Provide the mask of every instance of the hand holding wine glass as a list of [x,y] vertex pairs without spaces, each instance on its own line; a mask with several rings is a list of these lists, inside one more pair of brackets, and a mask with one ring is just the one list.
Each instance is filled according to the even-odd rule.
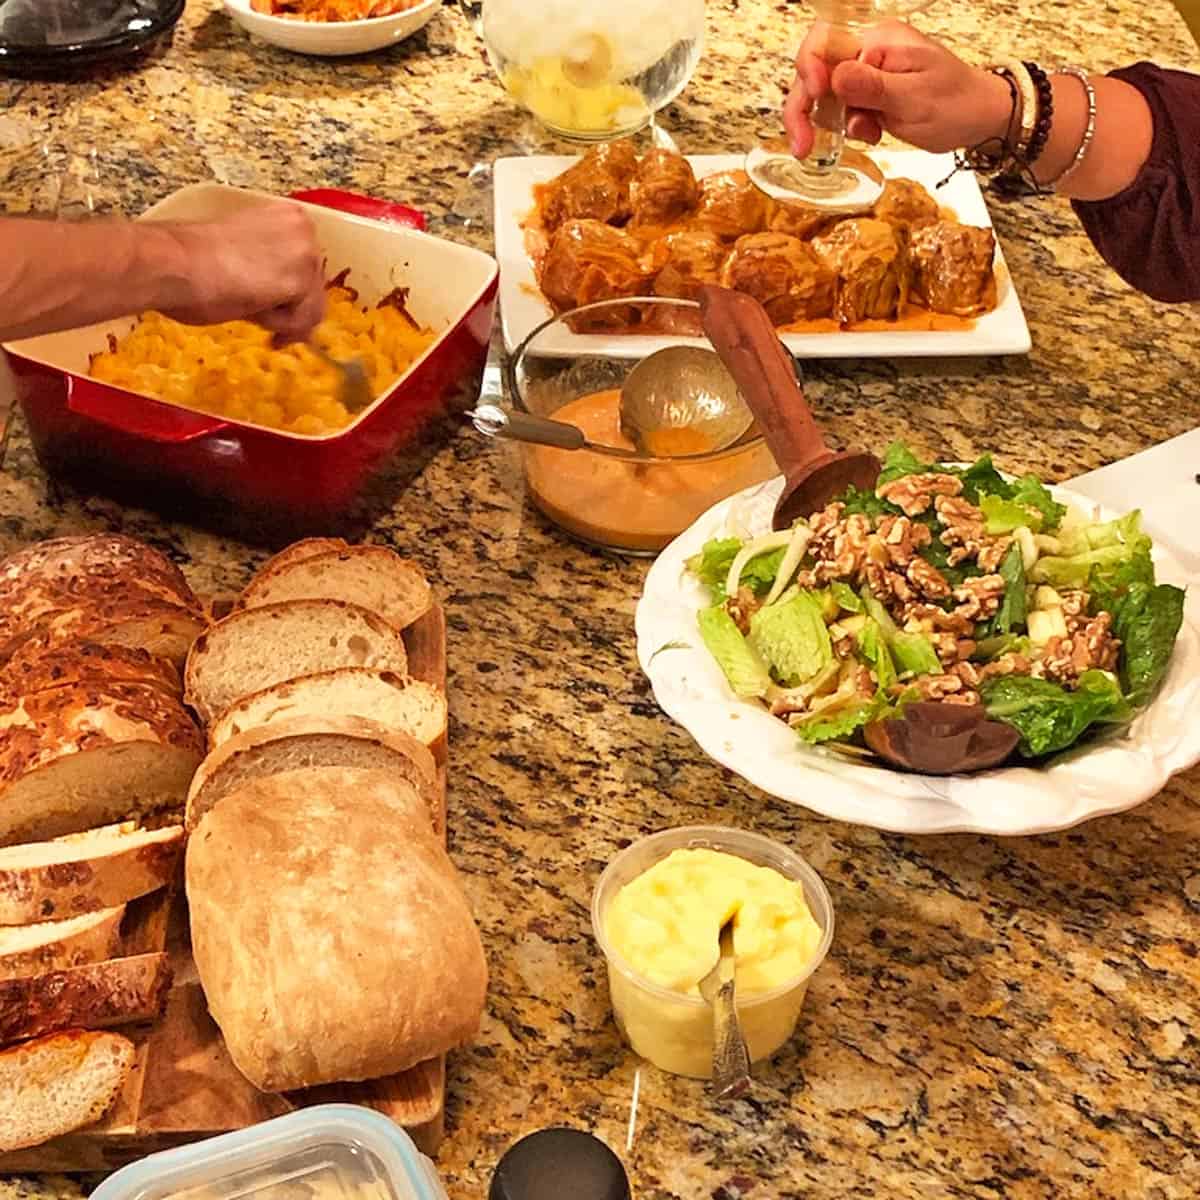
[[1011,113],[1011,90],[1001,77],[960,60],[947,47],[894,18],[864,31],[858,56],[830,67],[820,51],[826,39],[820,23],[809,32],[797,55],[795,80],[784,105],[783,118],[792,154],[802,159],[810,155],[817,137],[820,99],[833,94],[845,108],[846,133],[855,140],[875,144],[885,132],[919,148],[938,153],[975,145],[1005,134]]

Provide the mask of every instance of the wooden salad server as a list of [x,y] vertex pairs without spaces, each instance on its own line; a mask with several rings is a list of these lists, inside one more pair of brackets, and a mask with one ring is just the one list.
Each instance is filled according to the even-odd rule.
[[873,454],[830,450],[804,398],[792,362],[763,306],[747,294],[709,285],[701,289],[699,300],[703,330],[734,379],[757,422],[786,483],[774,513],[773,528],[787,529],[798,518],[812,515],[851,485],[873,491],[882,465]]

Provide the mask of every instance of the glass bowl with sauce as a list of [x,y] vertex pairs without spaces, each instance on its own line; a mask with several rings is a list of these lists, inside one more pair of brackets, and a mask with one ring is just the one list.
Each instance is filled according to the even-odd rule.
[[[594,935],[606,959],[614,1017],[621,1033],[636,1053],[664,1071],[692,1078],[710,1079],[713,1047],[712,1010],[699,994],[698,982],[717,960],[719,928],[735,903],[734,947],[737,959],[737,1010],[753,1063],[770,1058],[793,1038],[811,978],[827,955],[833,937],[834,915],[831,898],[820,876],[799,854],[768,838],[732,827],[695,826],[664,831],[633,843],[610,863],[594,890],[591,915]],[[618,902],[623,890],[641,880],[633,906]],[[729,858],[742,860],[738,872],[730,872]]]
[[[690,301],[649,297],[599,301],[554,317],[536,328],[519,347],[507,364],[507,391],[516,410],[577,425],[597,448],[571,451],[523,443],[521,449],[530,500],[549,520],[578,539],[593,546],[635,555],[655,555],[710,507],[733,494],[771,478],[779,472],[763,439],[754,429],[735,445],[719,451],[666,457],[628,456],[635,446],[620,431],[619,417],[621,384],[641,359],[630,351],[640,339],[637,333],[627,333],[630,311],[636,308],[646,331],[655,333],[655,349],[664,333],[695,337],[699,330],[698,305]],[[579,355],[575,333],[596,334],[597,349]]]

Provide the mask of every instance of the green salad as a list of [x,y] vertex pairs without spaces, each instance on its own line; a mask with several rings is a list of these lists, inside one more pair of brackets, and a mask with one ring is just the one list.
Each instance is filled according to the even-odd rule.
[[1037,477],[1005,478],[986,455],[968,468],[921,461],[904,443],[890,446],[874,493],[854,490],[789,529],[746,540],[734,537],[713,539],[687,564],[712,599],[697,617],[702,638],[738,697],[761,702],[808,742],[863,743],[861,731],[870,722],[898,715],[914,699],[982,706],[988,715],[1018,729],[1020,756],[1033,760],[1063,751],[1097,728],[1125,722],[1150,700],[1165,674],[1183,616],[1184,592],[1156,581],[1150,542],[1137,511],[1113,521],[1093,521],[1057,502]]

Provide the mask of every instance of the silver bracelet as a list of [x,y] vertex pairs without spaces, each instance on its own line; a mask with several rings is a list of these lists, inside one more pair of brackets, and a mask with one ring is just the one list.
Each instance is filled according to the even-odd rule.
[[1046,186],[1058,187],[1080,168],[1089,150],[1095,134],[1097,107],[1097,100],[1095,90],[1086,71],[1076,66],[1062,65],[1053,73],[1076,78],[1080,81],[1086,92],[1088,107],[1086,127],[1080,144],[1071,162],[1056,178],[1047,182]]

